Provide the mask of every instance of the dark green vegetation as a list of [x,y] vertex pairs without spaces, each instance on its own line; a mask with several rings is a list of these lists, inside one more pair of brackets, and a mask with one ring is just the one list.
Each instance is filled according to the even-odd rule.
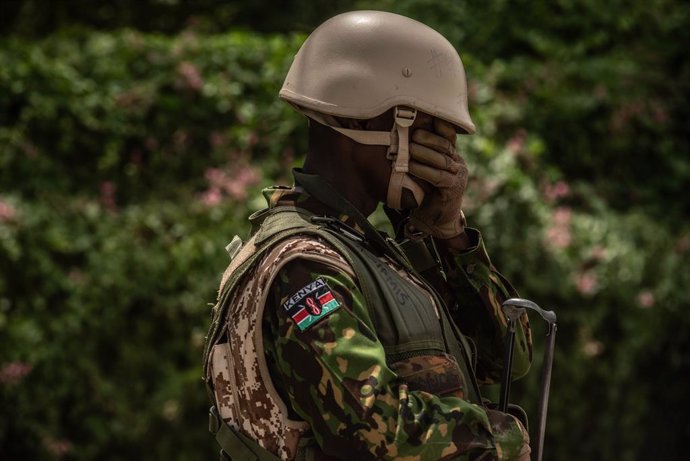
[[[208,0],[187,11],[175,1],[118,2],[111,9],[65,0],[53,2],[5,2],[0,45],[0,451],[1,459],[214,459],[216,447],[205,431],[207,402],[200,376],[200,355],[211,301],[226,260],[223,247],[235,233],[246,235],[245,217],[262,204],[254,200],[262,186],[288,181],[288,169],[305,151],[305,122],[275,97],[291,59],[304,36],[289,31],[304,31],[332,12],[293,1],[273,12]],[[560,322],[546,449],[551,460],[682,459],[690,428],[680,409],[690,407],[686,383],[690,368],[690,273],[686,262],[690,253],[690,168],[689,135],[690,66],[684,54],[690,28],[690,5],[680,1],[632,2],[502,2],[406,0],[374,3],[336,2],[332,8],[375,7],[403,12],[440,29],[460,49],[470,77],[471,109],[480,133],[459,141],[473,174],[466,204],[468,220],[482,229],[494,260],[525,296],[558,313]],[[539,362],[529,377],[515,385],[513,395],[535,415]],[[544,345],[542,324],[533,319],[537,347]]]

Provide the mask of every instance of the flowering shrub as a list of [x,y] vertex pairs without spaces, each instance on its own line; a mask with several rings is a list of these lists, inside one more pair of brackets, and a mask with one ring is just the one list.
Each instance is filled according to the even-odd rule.
[[205,176],[207,168],[234,170],[240,165],[262,164],[262,172],[247,166],[242,173],[228,172],[235,189],[223,191],[239,200],[243,186],[256,183],[261,172],[273,177],[283,176],[293,158],[282,158],[288,146],[303,153],[305,145],[302,117],[276,98],[286,68],[303,37],[265,38],[238,33],[202,38],[189,33],[170,39],[127,31],[115,34],[98,33],[54,39],[33,45],[11,40],[5,40],[0,58],[3,70],[0,74],[0,112],[5,115],[0,123],[0,143],[4,146],[0,156],[0,190],[9,190],[28,196],[40,196],[63,193],[92,195],[99,192],[110,208],[158,196],[169,197],[181,187],[199,192],[208,187]]
[[[262,186],[289,181],[289,169],[305,150],[305,122],[275,96],[301,36],[259,36],[247,33],[207,36],[185,33],[173,38],[124,31],[56,36],[36,44],[5,38],[0,49],[0,277],[0,444],[2,459],[211,459],[218,450],[205,430],[207,401],[201,380],[201,349],[214,292],[227,259],[223,247],[236,234],[247,235],[246,217],[262,205],[255,198]],[[690,272],[684,267],[690,248],[689,223],[660,218],[665,208],[623,207],[618,200],[627,183],[615,174],[615,207],[611,207],[603,188],[562,167],[576,164],[576,154],[560,162],[549,116],[584,90],[547,64],[530,66],[519,60],[485,64],[465,52],[477,135],[458,141],[472,172],[465,205],[470,224],[481,228],[494,262],[524,295],[559,314],[559,331],[546,450],[548,459],[673,459],[685,440],[686,424],[674,410],[689,405],[684,383],[688,368],[687,339]],[[544,343],[539,319],[534,319],[536,370],[515,386],[513,396],[535,416],[540,350]],[[621,106],[610,128],[623,136],[650,110],[657,123],[667,123],[661,103]],[[541,78],[537,102],[528,104],[516,86],[534,84]],[[571,111],[566,126],[582,125],[583,112]],[[680,169],[669,191],[680,185],[684,169]],[[606,89],[591,90],[592,98],[605,98]],[[635,189],[651,195],[653,186]]]

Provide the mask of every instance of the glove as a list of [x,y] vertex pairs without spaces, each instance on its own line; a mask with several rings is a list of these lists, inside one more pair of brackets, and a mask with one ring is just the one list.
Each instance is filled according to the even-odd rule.
[[531,452],[529,436],[527,431],[518,418],[510,414],[488,409],[487,414],[493,433],[497,451],[497,457],[499,460],[522,461],[530,461],[530,454]]
[[465,219],[461,208],[463,196],[467,184],[468,172],[465,160],[455,152],[456,131],[453,125],[435,117],[433,121],[434,132],[422,129],[414,130],[410,144],[410,157],[409,174],[427,182],[434,188],[425,197],[421,205],[412,212],[410,222],[413,231],[420,231],[438,238],[447,239],[459,235],[464,231]]

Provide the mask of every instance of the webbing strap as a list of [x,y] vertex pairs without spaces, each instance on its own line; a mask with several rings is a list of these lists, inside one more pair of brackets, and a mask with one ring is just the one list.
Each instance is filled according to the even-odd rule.
[[438,267],[438,263],[429,250],[423,240],[415,240],[407,239],[400,243],[396,243],[397,247],[406,255],[412,266],[417,272],[421,274],[432,268]]
[[230,457],[232,461],[281,461],[281,459],[272,453],[262,447],[256,442],[229,426],[218,414],[216,407],[212,406],[209,411],[209,430],[215,437],[222,450]]

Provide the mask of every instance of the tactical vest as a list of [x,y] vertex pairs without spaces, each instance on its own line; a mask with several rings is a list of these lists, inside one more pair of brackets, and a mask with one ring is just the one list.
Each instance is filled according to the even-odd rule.
[[[211,400],[216,403],[211,411],[210,426],[224,450],[236,461],[305,459],[309,450],[318,452],[318,448],[308,436],[309,426],[304,422],[289,419],[286,405],[273,386],[263,352],[262,315],[269,288],[280,267],[272,267],[269,274],[252,274],[252,267],[262,258],[271,261],[273,251],[290,237],[305,236],[325,242],[348,262],[342,269],[353,273],[359,283],[379,340],[385,349],[387,364],[405,380],[409,376],[410,388],[414,390],[414,374],[421,367],[446,367],[441,375],[449,378],[440,382],[417,384],[421,389],[442,395],[455,395],[475,403],[482,403],[473,370],[469,344],[451,320],[447,308],[439,295],[415,271],[405,252],[370,227],[363,236],[334,218],[316,216],[299,208],[279,206],[259,212],[251,218],[254,234],[241,249],[237,239],[230,250],[234,257],[223,277],[205,350],[205,375]],[[325,186],[302,174],[298,180],[311,186],[308,191],[312,194]],[[402,276],[396,267],[413,275],[425,288],[420,288]],[[338,198],[338,206],[351,216],[359,212]],[[333,202],[333,196],[321,193],[318,199]],[[251,302],[237,303],[241,296],[252,296]],[[239,304],[246,306],[243,312],[234,308]],[[448,367],[457,369],[459,373],[448,372]],[[240,284],[245,290],[236,290]]]

